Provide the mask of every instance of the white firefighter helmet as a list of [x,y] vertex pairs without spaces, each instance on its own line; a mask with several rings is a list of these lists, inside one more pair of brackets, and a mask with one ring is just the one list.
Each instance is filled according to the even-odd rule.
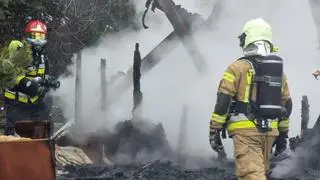
[[272,29],[270,25],[266,21],[261,18],[257,18],[255,19],[249,20],[244,26],[240,36],[239,35],[240,41],[240,46],[244,49],[250,44],[256,41],[266,41],[270,43],[272,46]]
[[240,46],[243,50],[244,51],[244,55],[267,55],[278,50],[277,49],[273,47],[272,34],[272,29],[269,23],[264,20],[261,18],[257,18],[255,19],[249,20],[244,26],[242,30],[240,37],[239,35],[240,42]]

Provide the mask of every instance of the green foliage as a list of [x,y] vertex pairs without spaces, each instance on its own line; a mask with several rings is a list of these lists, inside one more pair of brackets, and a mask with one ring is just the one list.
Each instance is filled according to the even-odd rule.
[[8,9],[7,11],[8,5],[11,0],[0,0],[0,21],[2,24],[5,20],[6,14],[10,13],[9,12]]
[[31,64],[33,59],[32,58],[32,52],[28,45],[26,41],[23,41],[24,45],[24,46],[14,53],[10,59],[12,63],[19,67],[24,68]]
[[26,71],[26,68],[25,68],[28,64],[32,62],[32,57],[30,48],[28,48],[25,44],[25,46],[21,48],[17,51],[11,56],[9,55],[9,51],[7,46],[4,46],[0,51],[0,84],[1,88],[0,89],[11,87],[15,85],[15,79]]

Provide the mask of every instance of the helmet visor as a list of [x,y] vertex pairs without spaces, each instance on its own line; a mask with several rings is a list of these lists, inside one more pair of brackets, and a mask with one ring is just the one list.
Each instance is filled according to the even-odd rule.
[[46,34],[38,32],[32,32],[28,34],[28,38],[35,40],[45,40],[46,38]]
[[46,36],[46,34],[39,32],[30,32],[32,33],[28,33],[27,38],[27,40],[31,45],[36,46],[42,46],[47,43]]

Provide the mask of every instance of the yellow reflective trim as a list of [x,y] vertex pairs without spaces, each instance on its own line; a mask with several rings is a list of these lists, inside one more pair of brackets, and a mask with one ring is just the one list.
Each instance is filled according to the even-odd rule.
[[212,115],[211,121],[213,121],[219,123],[225,123],[227,118],[227,116],[225,115],[221,115],[214,113]]
[[281,91],[282,94],[284,91],[284,87],[285,89],[284,84],[282,84]]
[[[5,97],[12,100],[16,100],[16,98],[15,94],[9,92],[5,92],[4,95]],[[20,102],[25,103],[29,103],[28,98],[20,96],[18,98],[19,103]],[[38,100],[38,96],[34,96],[36,97],[29,98],[31,102],[32,103],[36,102]]]
[[212,117],[219,118],[227,119],[226,118],[228,117],[225,115],[220,115],[216,113],[214,113],[213,112]]
[[227,77],[223,77],[221,78],[229,82],[233,83],[234,81],[234,80]]
[[[245,121],[239,121],[228,124],[227,130],[229,131],[233,131],[237,129],[250,128],[255,128],[256,126],[252,121],[248,120],[243,120]],[[271,124],[271,128],[273,129],[277,129],[278,127],[278,121],[272,121]]]
[[36,76],[37,75],[37,71],[35,69],[34,71],[30,71],[26,73],[27,75]]
[[30,99],[31,103],[33,103],[37,101],[38,100],[38,96],[36,96],[31,98]]
[[210,120],[217,123],[221,123],[222,124],[226,122],[226,120],[218,119],[213,118]]
[[234,79],[232,79],[224,76],[221,78],[232,83],[234,82]]
[[20,82],[25,76],[18,76],[16,79],[16,84],[19,84]]
[[226,72],[224,72],[222,78],[223,79],[228,81],[232,83],[234,82],[236,78],[235,77],[233,74]]
[[28,103],[28,99],[24,97],[19,97],[18,100],[19,102]]
[[223,75],[224,76],[234,80],[237,78],[232,74],[227,72],[224,72]]
[[278,52],[280,48],[275,46],[274,46],[271,51],[272,52]]
[[35,70],[27,72],[26,75],[33,76],[40,75],[44,75],[45,71],[45,68],[40,68],[37,70]]
[[289,126],[289,119],[282,119],[284,120],[280,120],[279,125],[278,127],[281,128],[288,128]]
[[45,69],[43,68],[39,68],[38,71],[38,75],[43,75],[45,73]]
[[[10,92],[5,92],[5,95],[4,96],[9,99],[13,100],[17,100],[16,99],[15,96],[16,98],[15,94],[9,93]],[[19,102],[28,103],[28,99],[25,97],[20,97],[22,96],[18,97],[18,100]]]
[[251,69],[247,72],[246,77],[246,82],[247,80],[245,91],[243,102],[245,103],[249,103],[249,102],[250,86],[252,82],[253,70],[254,69]]
[[5,92],[4,95],[6,98],[11,99],[15,99],[15,95],[11,94],[12,93]]

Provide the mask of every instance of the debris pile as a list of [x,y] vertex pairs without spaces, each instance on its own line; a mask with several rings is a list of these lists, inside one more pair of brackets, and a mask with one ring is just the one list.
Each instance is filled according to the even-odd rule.
[[[236,180],[234,162],[230,161],[226,163],[217,163],[216,159],[212,159],[211,164],[207,164],[205,168],[187,169],[182,167],[177,163],[167,160],[158,160],[147,163],[131,163],[127,164],[110,166],[94,164],[65,166],[66,173],[60,177],[61,180],[66,179],[75,179],[79,178],[84,179],[111,179],[115,180],[132,179],[138,180],[161,179],[182,180],[180,179],[189,180],[218,180],[222,179],[231,180]],[[318,143],[317,148],[312,149],[309,156],[305,156],[295,160],[296,157],[291,153],[292,157],[287,154],[283,154],[273,159],[271,164],[272,170],[285,171],[285,169],[289,169],[289,174],[282,173],[280,177],[277,174],[271,173],[270,180],[318,180],[320,177],[319,169],[320,165],[320,160],[315,157],[313,153],[319,152],[320,143]],[[282,166],[290,166],[294,163],[298,163],[295,168],[292,167],[291,170],[287,167]]]
[[[59,179],[110,179],[116,180],[131,179],[139,180],[156,179],[161,179],[210,180],[223,179],[232,180],[236,180],[234,162],[230,160],[226,162],[220,162],[215,158],[202,159],[198,157],[185,157],[188,165],[182,166],[179,161],[179,154],[175,152],[169,145],[163,128],[161,124],[155,125],[148,121],[141,119],[123,121],[117,124],[115,133],[109,136],[105,139],[105,155],[114,163],[111,165],[98,164],[68,165],[64,167],[64,174],[60,175]],[[309,138],[309,140],[304,142],[293,151],[289,150],[271,159],[271,165],[270,180],[301,180],[305,179],[312,180],[320,179],[320,159],[314,158],[318,156],[318,152],[320,152],[320,141],[316,138]],[[316,133],[313,137],[317,137]],[[192,164],[194,165],[191,169]]]
[[[192,157],[173,150],[168,143],[164,129],[161,123],[157,124],[153,124],[150,120],[141,118],[134,116],[133,119],[120,122],[116,125],[114,132],[109,132],[99,135],[98,141],[104,145],[104,153],[112,163],[106,164],[69,164],[63,167],[64,174],[60,174],[59,179],[112,179],[116,180],[131,179],[139,180],[156,179],[174,179],[212,180],[219,179],[236,180],[235,169],[235,165],[233,160],[221,161],[215,158]],[[269,175],[271,180],[316,180],[320,179],[320,159],[314,158],[319,156],[320,148],[320,140],[318,139],[320,126],[320,116],[312,129],[308,129],[309,113],[307,97],[303,97],[302,104],[302,131],[301,135],[290,138],[290,149],[275,157],[272,157]],[[183,115],[182,119],[187,118]]]
[[106,138],[104,138],[105,154],[109,157],[112,162],[123,164],[137,160],[141,162],[144,158],[149,161],[163,158],[168,156],[172,151],[166,138],[165,132],[163,127],[160,123],[156,125],[147,120],[141,119],[135,119],[133,120],[128,120],[120,122],[116,125],[115,132],[114,134],[110,135]]
[[224,179],[229,180],[236,180],[237,178],[233,173],[234,171],[229,169],[234,165],[230,164],[222,167],[218,166],[209,168],[193,170],[188,170],[182,169],[177,165],[169,161],[165,162],[158,161],[154,161],[154,162],[144,165],[131,164],[119,166],[110,167],[94,165],[75,166],[71,166],[67,167],[68,174],[60,178],[88,178],[119,179],[131,179],[140,180],[161,179],[182,180],[180,179],[191,180],[203,180],[205,179],[216,180]]
[[320,135],[317,133],[311,138],[302,142],[300,138],[294,137],[300,142],[299,146],[295,147],[294,151],[281,154],[280,156],[272,160],[273,166],[271,175],[274,177],[278,177],[278,179],[296,179],[316,180],[320,179],[320,161],[319,157],[320,147],[320,141],[317,137]]
[[55,150],[56,164],[57,168],[63,169],[62,168],[65,166],[71,164],[78,165],[85,164],[89,164],[93,163],[86,155],[81,149],[73,147],[62,147],[56,146]]

